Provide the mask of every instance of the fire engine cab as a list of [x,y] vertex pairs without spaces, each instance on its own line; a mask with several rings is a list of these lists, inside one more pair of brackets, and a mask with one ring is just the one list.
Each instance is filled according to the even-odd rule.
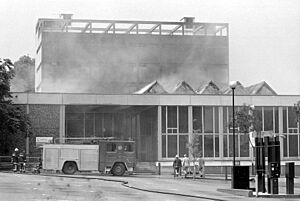
[[57,170],[61,171],[65,174],[73,174],[78,171],[98,171],[104,173],[111,173],[116,176],[122,176],[126,171],[130,173],[133,172],[136,163],[135,142],[130,140],[116,140],[112,139],[106,140],[94,140],[96,139],[88,140],[79,140],[75,141],[73,139],[72,143],[56,144],[43,144],[43,170]]

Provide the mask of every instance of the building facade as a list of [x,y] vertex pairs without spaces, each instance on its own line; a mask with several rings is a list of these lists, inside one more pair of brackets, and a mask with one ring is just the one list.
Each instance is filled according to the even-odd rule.
[[[30,141],[30,154],[36,154],[36,137],[53,137],[53,139],[98,137],[115,137],[119,139],[134,139],[137,144],[137,157],[139,162],[167,162],[172,160],[176,154],[182,155],[189,152],[186,145],[191,139],[192,134],[200,135],[200,148],[202,157],[206,160],[208,165],[231,165],[233,153],[232,140],[232,130],[227,126],[232,114],[232,97],[228,95],[117,95],[82,94],[25,93],[14,93],[14,104],[25,105],[33,124],[33,134]],[[280,137],[281,148],[280,152],[282,161],[296,161],[297,166],[300,161],[300,127],[296,120],[296,114],[293,108],[293,104],[300,100],[300,96],[282,96],[236,96],[235,99],[237,108],[244,104],[255,105],[255,109],[262,125],[262,130]],[[236,157],[241,163],[249,164],[253,156],[253,150],[248,135],[236,134]]]
[[[14,93],[14,103],[24,106],[32,121],[33,131],[28,148],[30,155],[38,155],[40,151],[37,145],[39,140],[48,138],[64,143],[66,138],[89,138],[112,137],[120,139],[132,139],[136,141],[137,162],[159,162],[170,164],[176,154],[182,156],[189,153],[187,145],[195,134],[200,137],[199,153],[205,160],[207,166],[232,166],[233,151],[241,164],[250,165],[254,158],[250,135],[236,134],[236,149],[233,148],[233,134],[228,124],[232,116],[232,99],[231,90],[228,86],[229,77],[228,40],[228,23],[204,23],[194,22],[194,18],[185,18],[180,22],[136,21],[94,20],[73,19],[67,14],[60,19],[39,19],[36,28],[37,51],[35,75],[35,89],[37,93]],[[293,110],[293,104],[300,100],[300,96],[279,96],[266,82],[262,82],[246,87],[238,82],[235,99],[237,109],[245,104],[253,105],[261,123],[263,133],[280,137],[281,146],[280,151],[282,161],[296,161],[296,165],[300,165],[300,127],[296,120],[296,114]]]

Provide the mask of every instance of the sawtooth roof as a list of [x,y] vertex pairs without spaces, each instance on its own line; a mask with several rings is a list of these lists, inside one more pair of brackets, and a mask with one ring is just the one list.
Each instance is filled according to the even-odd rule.
[[[174,94],[197,94],[201,95],[210,94],[232,94],[232,89],[228,85],[221,88],[213,81],[211,79],[211,81],[201,84],[199,88],[195,90],[185,81],[181,81],[177,83],[177,84],[171,93]],[[264,81],[245,87],[238,81],[237,80],[237,85],[235,89],[235,94],[238,95],[277,95],[277,93]],[[168,93],[163,87],[161,84],[159,84],[157,80],[155,80],[138,91],[133,94],[168,94]]]
[[193,88],[185,81],[181,81],[179,82],[178,82],[176,86],[172,92],[174,94],[195,94],[195,92]]
[[220,88],[218,87],[216,83],[215,84],[212,80],[208,82],[201,85],[196,91],[197,94],[221,94]]
[[133,94],[167,94],[167,91],[159,84],[157,80],[155,80],[138,91],[137,91]]
[[263,82],[260,82],[256,84],[248,86],[246,89],[247,90],[249,95],[277,95],[277,94],[265,81],[261,81]]

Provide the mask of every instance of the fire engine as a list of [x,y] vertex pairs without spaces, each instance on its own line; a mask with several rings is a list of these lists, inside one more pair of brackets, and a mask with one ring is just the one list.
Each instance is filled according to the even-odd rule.
[[116,140],[111,138],[107,139],[84,139],[84,140],[76,138],[71,139],[64,139],[65,143],[61,144],[43,144],[43,170],[50,170],[61,171],[65,174],[73,174],[78,171],[95,171],[103,173],[111,173],[116,176],[122,176],[126,172],[132,173],[134,169],[136,163],[135,142],[131,140]]

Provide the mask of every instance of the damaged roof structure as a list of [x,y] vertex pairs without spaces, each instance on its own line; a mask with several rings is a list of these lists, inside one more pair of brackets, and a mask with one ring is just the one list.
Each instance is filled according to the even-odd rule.
[[167,94],[166,90],[156,81],[156,80],[152,82],[136,92],[133,94]]
[[180,81],[176,86],[172,92],[174,94],[195,94],[195,92],[191,86],[186,82],[184,81]]
[[[177,84],[172,91],[168,92],[167,92],[161,84],[156,80],[134,93],[135,94],[187,94],[210,95],[225,95],[232,94],[232,89],[228,86],[223,86],[223,88],[220,87],[213,81],[212,80],[208,82],[200,84],[201,85],[197,88],[199,89],[194,90],[192,86],[185,81],[181,81],[177,83]],[[278,94],[264,81],[245,87],[238,81],[237,86],[235,90],[235,94],[238,95],[269,95],[273,96]]]

